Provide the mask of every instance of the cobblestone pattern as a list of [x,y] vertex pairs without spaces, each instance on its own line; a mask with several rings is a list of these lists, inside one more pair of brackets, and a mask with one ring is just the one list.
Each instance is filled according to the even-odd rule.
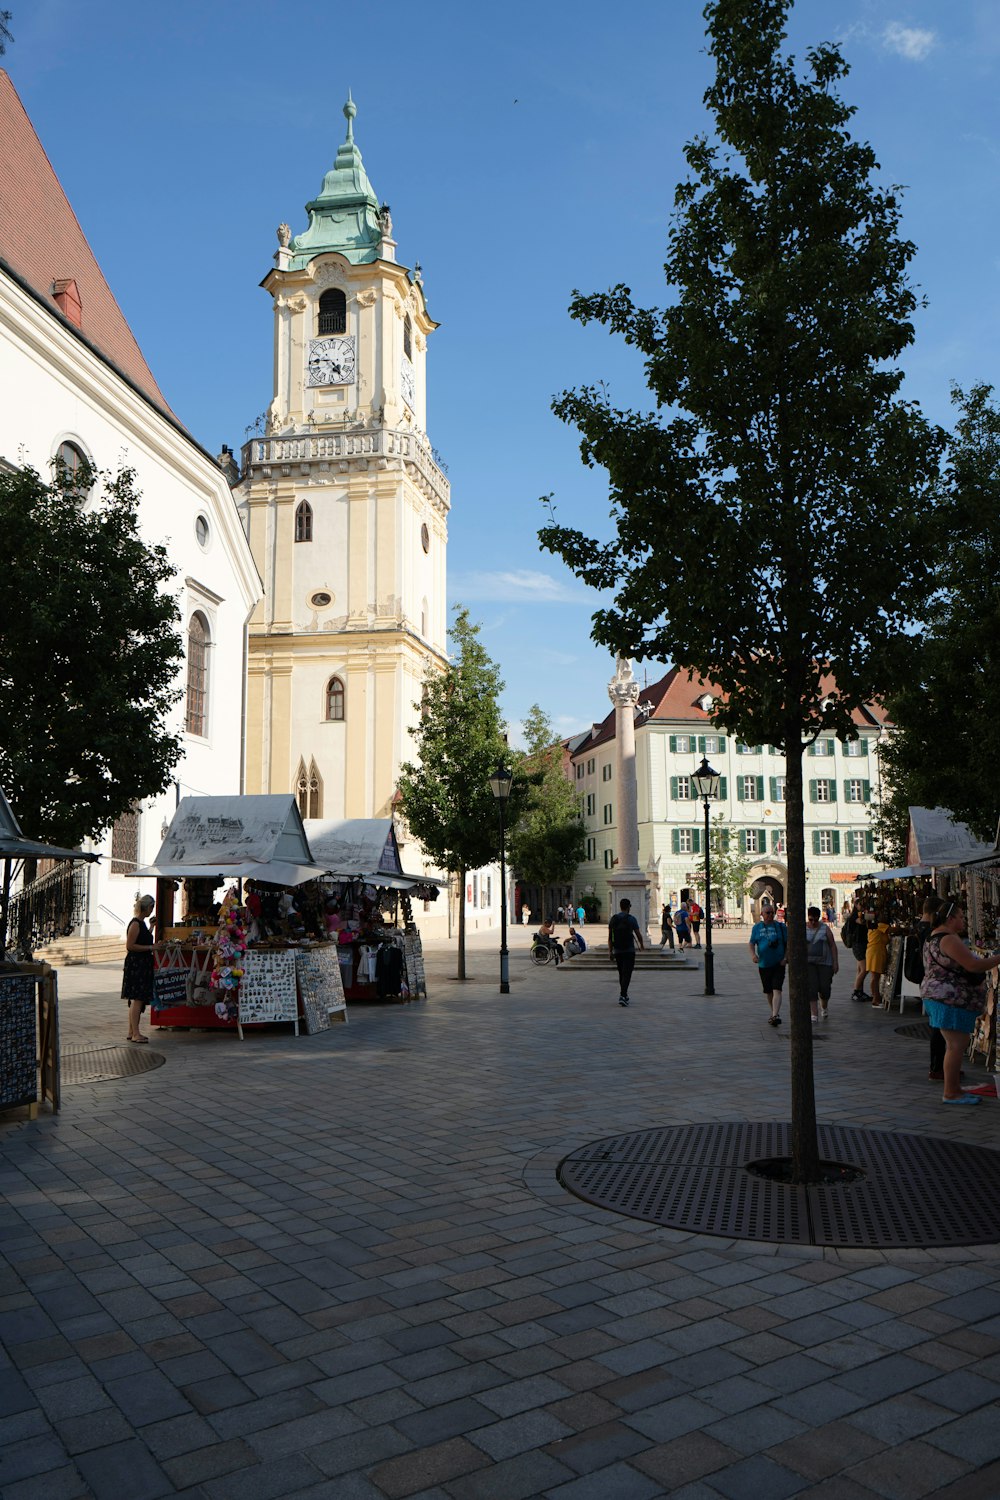
[[[554,1168],[564,1153],[601,1135],[698,1120],[788,1118],[788,1048],[770,1027],[742,934],[720,939],[714,1000],[687,977],[637,973],[630,1010],[618,1008],[611,978],[531,970],[517,932],[510,997],[499,997],[496,953],[478,948],[466,986],[446,977],[454,961],[430,953],[428,1004],[352,1008],[350,1024],[313,1037],[170,1034],[155,1039],[168,1065],[138,1078],[68,1090],[60,1117],[0,1118],[0,1333],[0,1489],[5,1500],[149,1500],[175,1494],[207,1500],[512,1500],[540,1496],[569,1500],[778,1500],[791,1495],[826,1500],[994,1500],[1000,1493],[1000,1247],[943,1252],[832,1252],[686,1236],[588,1207],[559,1189]],[[1000,1104],[944,1110],[922,1048],[894,1034],[900,1017],[850,1004],[841,975],[816,1061],[820,1118],[1000,1145]],[[116,969],[63,971],[64,1034],[75,1044],[117,1040],[123,1024]]]

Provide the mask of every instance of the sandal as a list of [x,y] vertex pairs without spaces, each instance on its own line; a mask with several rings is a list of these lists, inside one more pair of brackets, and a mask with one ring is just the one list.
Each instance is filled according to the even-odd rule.
[[148,1044],[149,1039],[145,1036],[138,1036],[136,1037],[126,1037],[126,1042],[134,1044]]

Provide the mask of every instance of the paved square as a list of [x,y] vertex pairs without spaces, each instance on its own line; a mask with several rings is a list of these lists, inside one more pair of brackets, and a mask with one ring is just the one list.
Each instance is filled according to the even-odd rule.
[[[178,1494],[209,1500],[267,1500],[271,1497],[619,1500],[658,1495],[734,1500],[791,1496],[972,1499],[1000,1496],[1000,1249],[839,1251],[688,1236],[590,1207],[561,1190],[554,1172],[564,1153],[605,1135],[692,1122],[788,1118],[788,1024],[772,1030],[741,933],[717,936],[716,998],[704,998],[702,974],[636,973],[629,1010],[618,1008],[613,974],[532,969],[524,931],[512,930],[511,995],[500,997],[496,935],[471,935],[469,983],[457,984],[445,946],[428,951],[429,1001],[408,1006],[352,1006],[349,1026],[298,1039],[278,1031],[236,1036],[149,1031],[167,1064],[137,1077],[68,1088],[60,1117],[0,1117],[0,1336],[0,1490],[5,1500],[136,1500]],[[850,1003],[843,973],[815,1048],[818,1112],[824,1122],[928,1134],[1000,1148],[1000,1102],[948,1111],[927,1074],[927,1045],[895,1034],[904,1018]],[[61,970],[63,1046],[108,1045],[124,1037],[117,968]]]

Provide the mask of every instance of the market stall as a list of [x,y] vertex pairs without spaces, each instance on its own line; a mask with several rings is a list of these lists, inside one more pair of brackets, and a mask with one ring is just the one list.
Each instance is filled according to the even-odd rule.
[[331,936],[336,935],[345,994],[349,1000],[382,999],[401,1001],[427,998],[421,938],[413,914],[413,900],[436,900],[444,882],[425,875],[409,875],[403,870],[393,820],[387,819],[307,820],[304,826],[315,861],[327,868],[327,923]]
[[191,797],[182,799],[153,866],[137,873],[157,879],[157,940],[154,946],[154,996],[150,1020],[155,1027],[231,1029],[286,1022],[310,1032],[328,1028],[331,1016],[347,1020],[336,945],[329,937],[324,920],[323,867],[313,859],[293,796]]

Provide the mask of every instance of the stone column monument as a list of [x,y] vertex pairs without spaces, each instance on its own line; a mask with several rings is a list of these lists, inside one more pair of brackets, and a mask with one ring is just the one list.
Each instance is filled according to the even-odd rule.
[[635,710],[640,690],[633,675],[630,659],[618,656],[614,677],[608,686],[609,697],[616,711],[616,781],[618,861],[609,879],[610,905],[609,915],[618,910],[621,899],[627,897],[644,937],[648,940],[649,913],[649,885],[647,875],[639,866],[639,853],[635,751]]

